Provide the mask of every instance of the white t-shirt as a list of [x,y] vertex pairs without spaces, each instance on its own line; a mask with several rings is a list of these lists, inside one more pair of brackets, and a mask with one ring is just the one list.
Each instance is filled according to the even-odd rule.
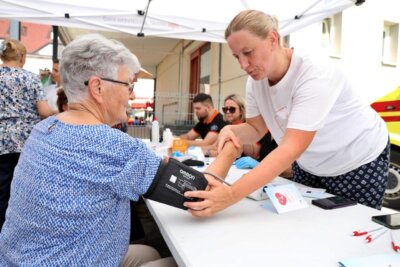
[[309,131],[317,131],[312,143],[297,161],[301,168],[315,175],[322,176],[336,176],[348,172],[374,160],[383,151],[388,141],[388,133],[385,123],[373,109],[366,103],[362,102],[353,90],[350,81],[342,70],[327,60],[316,60],[298,54],[294,52],[289,69],[279,83],[270,87],[267,79],[256,81],[249,77],[246,88],[247,112],[247,117],[252,118],[261,115],[276,142],[280,143],[287,128]]
[[51,108],[52,109],[58,111],[57,102],[57,97],[58,99],[57,93],[58,87],[55,85],[57,84],[52,84],[48,86],[47,85],[44,89],[44,93],[45,92],[48,103]]

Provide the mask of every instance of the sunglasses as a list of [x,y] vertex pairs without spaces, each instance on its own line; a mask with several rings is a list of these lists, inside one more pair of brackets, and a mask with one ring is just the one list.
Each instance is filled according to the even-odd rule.
[[[116,80],[113,80],[113,79],[98,77],[102,80],[111,82],[116,83],[122,84],[128,87],[129,94],[131,94],[133,92],[134,88],[134,83],[130,83]],[[86,81],[83,83],[87,86],[89,82],[90,81]]]
[[231,113],[235,113],[236,109],[236,107],[222,107],[223,114],[224,112],[225,114],[229,112],[229,113],[233,114]]

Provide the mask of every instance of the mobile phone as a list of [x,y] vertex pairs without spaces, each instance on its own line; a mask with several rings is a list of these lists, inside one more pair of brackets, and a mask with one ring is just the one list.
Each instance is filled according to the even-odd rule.
[[332,196],[334,197],[330,197],[321,199],[312,200],[312,204],[321,208],[326,209],[333,209],[345,207],[355,205],[357,204],[357,201],[352,200],[341,196]]
[[372,221],[373,221],[382,225],[386,226],[387,228],[394,229],[400,229],[400,213],[394,213],[396,214],[380,215],[376,216],[372,216]]

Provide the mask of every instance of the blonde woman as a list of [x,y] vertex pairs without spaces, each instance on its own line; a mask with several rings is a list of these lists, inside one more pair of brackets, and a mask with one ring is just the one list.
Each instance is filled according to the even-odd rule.
[[38,75],[23,69],[26,59],[26,48],[22,43],[16,40],[9,39],[3,41],[0,45],[0,55],[2,62],[0,66],[0,131],[1,135],[0,148],[0,232],[4,221],[10,193],[10,185],[13,177],[14,169],[18,161],[21,150],[33,127],[40,119],[53,114],[53,112],[47,104]]
[[[218,149],[231,150],[235,147],[239,150],[241,143],[251,143],[257,141],[264,135],[267,127],[279,146],[264,158],[261,163],[230,187],[222,186],[210,178],[212,190],[208,191],[194,191],[185,193],[186,197],[199,197],[205,201],[186,204],[194,216],[209,216],[231,205],[270,181],[293,163],[293,179],[297,182],[310,186],[324,188],[330,193],[355,200],[359,203],[377,209],[381,208],[388,175],[389,155],[388,131],[384,122],[370,106],[359,99],[355,93],[354,86],[346,73],[326,59],[318,59],[302,54],[296,49],[282,47],[279,42],[278,21],[273,17],[258,10],[246,10],[239,13],[230,23],[225,32],[227,43],[242,69],[249,75],[246,87],[246,102],[247,106],[246,123],[224,127],[219,136]],[[224,168],[238,151],[221,153],[221,160],[217,159],[209,169],[219,175],[225,174]]]
[[227,96],[224,100],[224,105],[222,108],[223,114],[224,112],[224,117],[225,121],[230,123],[232,125],[240,124],[246,121],[245,116],[245,107],[244,100],[239,96],[235,94],[232,94]]

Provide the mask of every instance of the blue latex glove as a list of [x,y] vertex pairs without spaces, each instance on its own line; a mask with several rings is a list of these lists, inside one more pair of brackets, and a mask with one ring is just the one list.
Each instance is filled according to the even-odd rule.
[[252,169],[258,165],[259,163],[259,162],[251,157],[247,156],[245,157],[243,157],[235,161],[235,164],[238,169]]
[[181,157],[185,155],[183,154],[179,151],[176,150],[172,152],[171,157]]

